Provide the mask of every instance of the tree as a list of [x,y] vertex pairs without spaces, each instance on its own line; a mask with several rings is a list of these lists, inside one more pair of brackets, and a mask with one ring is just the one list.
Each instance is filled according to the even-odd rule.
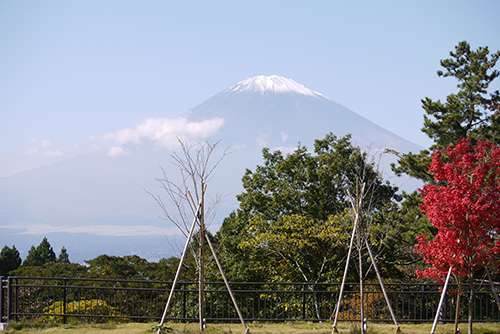
[[326,221],[321,223],[313,219],[300,215],[284,215],[275,220],[268,221],[259,216],[255,216],[250,220],[248,228],[253,236],[239,245],[243,250],[254,247],[262,249],[276,257],[275,272],[280,277],[274,277],[272,281],[299,281],[317,283],[322,277],[326,281],[336,279],[332,277],[324,277],[326,270],[336,267],[345,255],[346,251],[345,245],[348,241],[348,225],[349,220],[339,216],[332,216]]
[[[19,276],[44,277],[61,277],[84,278],[121,279],[168,281],[172,281],[179,262],[179,258],[173,257],[167,259],[163,258],[156,262],[149,262],[145,259],[136,255],[120,256],[100,255],[93,259],[85,261],[86,265],[81,265],[77,263],[71,263],[63,261],[47,262],[41,266],[22,266],[11,272],[12,275]],[[62,250],[60,254],[64,254]],[[183,281],[186,278],[182,277]]]
[[[440,64],[445,69],[437,71],[439,77],[452,77],[458,80],[457,88],[460,90],[455,94],[447,95],[446,102],[434,101],[427,97],[421,101],[425,110],[423,132],[427,134],[435,143],[430,150],[438,148],[442,150],[448,146],[453,145],[459,140],[466,137],[472,137],[478,140],[489,140],[495,143],[500,142],[500,116],[497,109],[500,101],[500,96],[498,90],[488,95],[489,85],[498,77],[500,73],[494,68],[500,56],[500,50],[490,55],[488,47],[480,47],[475,51],[471,50],[470,44],[463,40],[455,48],[455,52],[450,52],[450,58],[441,60]],[[431,162],[431,151],[423,150],[417,154],[412,153],[401,155],[397,167],[393,164],[393,170],[399,175],[404,173],[427,182],[433,182],[433,177],[428,171],[428,167]]]
[[499,264],[500,246],[500,193],[500,146],[487,141],[479,140],[475,145],[472,138],[463,138],[455,145],[443,150],[435,150],[429,170],[434,176],[435,184],[426,184],[421,192],[423,197],[422,209],[431,223],[438,231],[436,236],[428,240],[425,234],[419,236],[416,252],[424,257],[425,262],[432,266],[418,274],[442,281],[451,266],[462,284],[462,278],[468,278],[471,289],[469,297],[469,333],[472,333],[472,325],[474,292],[473,285],[476,272],[493,264]]
[[19,252],[16,248],[14,244],[12,248],[10,248],[6,245],[5,245],[0,254],[0,276],[6,276],[12,271],[16,269],[20,266],[22,261]]
[[404,282],[417,277],[415,271],[424,268],[422,257],[414,252],[416,240],[417,236],[425,233],[428,235],[434,235],[438,232],[433,226],[429,224],[427,217],[423,214],[420,207],[423,200],[419,192],[408,193],[403,192],[402,198],[404,198],[399,207],[391,211],[391,216],[390,220],[397,221],[388,236],[386,244],[386,251],[380,254],[378,258],[380,262],[384,263],[386,268],[398,269],[384,275],[387,277],[398,278]]
[[[240,244],[251,237],[248,227],[249,217],[239,210],[231,212],[229,216],[225,218],[219,231],[215,234],[214,239],[222,265],[229,280],[239,282],[262,282],[269,281],[275,271],[272,265],[273,261],[270,261],[269,256],[261,249],[253,247],[240,247]],[[210,269],[209,274],[214,272],[216,268]],[[216,277],[213,273],[210,277]]]
[[70,263],[69,256],[65,247],[62,247],[60,254],[57,260],[57,262],[62,263]]
[[368,154],[352,144],[350,135],[339,138],[329,132],[324,139],[316,140],[314,146],[314,154],[309,153],[305,146],[300,146],[292,153],[284,157],[281,151],[270,152],[267,148],[263,149],[264,164],[256,168],[255,172],[247,169],[242,180],[245,191],[236,197],[240,203],[240,210],[253,216],[259,215],[268,220],[274,220],[283,215],[299,214],[313,219],[325,221],[330,215],[340,214],[349,205],[345,191],[347,186],[351,191],[355,188],[355,176],[361,173],[365,173],[363,178],[374,182],[373,187],[377,189],[377,193],[373,195],[370,205],[376,206],[386,202],[394,197],[397,189],[384,182],[377,171],[375,163],[369,160]]
[[[206,229],[213,218],[221,198],[218,194],[209,206],[205,200],[207,184],[213,176],[216,168],[229,151],[227,149],[223,151],[220,159],[213,162],[211,158],[218,148],[218,142],[214,144],[207,141],[203,143],[188,143],[179,138],[183,155],[173,154],[174,163],[179,169],[182,178],[180,182],[176,183],[163,171],[163,178],[158,179],[165,191],[169,200],[170,204],[174,206],[173,210],[168,208],[159,196],[152,195],[162,209],[165,219],[175,224],[187,238],[186,244],[180,262],[180,266],[184,265],[185,256],[188,249],[194,255],[199,274],[199,313],[200,331],[204,330],[205,299],[204,294],[205,268],[205,243],[207,243],[215,260],[219,264],[209,235]],[[158,327],[158,333],[162,333],[163,325],[170,305],[171,297],[180,273],[178,269],[162,318]],[[220,266],[218,266],[228,289],[243,326],[248,331],[229,286]],[[199,230],[198,234],[193,234],[194,230],[199,224]],[[191,246],[198,246],[198,256],[196,256],[196,250]]]
[[[488,93],[489,86],[498,77],[499,72],[494,69],[500,55],[500,50],[490,55],[488,47],[480,47],[474,51],[467,42],[463,41],[456,46],[454,51],[450,52],[450,58],[444,59],[439,62],[443,69],[436,73],[441,77],[451,77],[457,80],[458,92],[448,95],[445,102],[435,101],[428,97],[422,99],[422,105],[425,112],[422,131],[434,141],[434,145],[417,153],[400,154],[396,152],[399,158],[397,164],[392,164],[392,169],[398,176],[405,174],[418,179],[426,183],[434,183],[434,177],[429,171],[432,151],[437,148],[444,150],[448,145],[453,145],[462,138],[471,137],[477,139],[488,139],[494,142],[500,141],[499,92]],[[400,217],[400,229],[406,231],[399,237],[412,248],[416,236],[425,232],[429,234],[435,232],[428,222],[426,217],[421,217],[419,205],[420,200],[420,193],[414,192],[409,194],[403,193],[402,211]],[[418,266],[410,252],[404,252],[404,262],[410,264],[409,269]]]
[[23,263],[23,266],[41,266],[48,262],[56,262],[56,256],[54,252],[52,247],[45,236],[42,241],[36,249],[33,245],[29,251],[27,257]]
[[11,272],[12,276],[39,277],[61,277],[84,278],[89,278],[88,267],[77,263],[52,262],[48,262],[40,266],[26,266],[22,265],[17,269]]
[[126,256],[122,257],[106,255],[105,254],[97,257],[91,260],[86,260],[87,265],[91,276],[97,278],[129,279],[134,279],[138,278],[136,268],[137,264],[146,262],[147,261],[137,256]]
[[422,101],[425,112],[423,131],[436,142],[437,147],[442,148],[453,145],[461,138],[469,137],[499,141],[500,118],[489,110],[491,105],[499,101],[499,92],[497,91],[489,96],[487,90],[492,81],[500,74],[497,70],[493,70],[500,55],[500,50],[488,57],[489,53],[488,47],[479,47],[476,51],[472,51],[469,44],[463,40],[455,48],[456,52],[450,52],[451,58],[442,60],[441,64],[446,71],[438,71],[438,75],[444,77],[455,77],[458,81],[459,93],[447,95],[447,100],[444,105],[439,101],[435,102],[428,98]]
[[292,153],[285,157],[279,150],[271,153],[269,149],[263,149],[264,163],[256,167],[256,171],[247,170],[242,180],[245,191],[237,197],[240,202],[240,208],[226,219],[216,237],[221,246],[222,254],[226,254],[225,262],[230,269],[229,274],[235,273],[239,278],[244,277],[243,273],[265,280],[298,281],[317,282],[321,279],[333,281],[339,279],[338,273],[342,267],[340,263],[346,253],[346,244],[342,242],[349,233],[350,219],[344,210],[349,207],[345,189],[354,189],[357,175],[370,184],[371,190],[366,193],[369,197],[363,209],[374,217],[376,210],[381,214],[388,203],[397,199],[396,188],[384,181],[366,152],[351,144],[349,136],[338,138],[330,133],[323,139],[315,141],[314,154],[309,152],[306,147],[300,146]]

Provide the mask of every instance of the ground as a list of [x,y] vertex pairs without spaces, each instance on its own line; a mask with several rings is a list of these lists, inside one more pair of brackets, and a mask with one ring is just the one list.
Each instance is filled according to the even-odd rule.
[[[129,323],[125,324],[69,324],[43,328],[34,326],[16,329],[17,325],[12,324],[8,330],[0,333],[17,334],[78,334],[82,333],[95,334],[148,334],[157,332],[157,323]],[[332,330],[332,322],[317,323],[307,322],[292,322],[288,323],[247,323],[251,334],[330,334]],[[164,327],[165,333],[184,334],[199,334],[199,325],[195,323],[166,323]],[[242,325],[238,323],[230,324],[208,324],[205,333],[216,334],[232,334],[245,333]],[[427,323],[425,324],[400,324],[402,334],[429,334],[433,324]],[[476,323],[474,327],[474,334],[495,334],[500,333],[500,323]],[[394,334],[396,329],[394,324],[369,324],[367,334]],[[337,326],[340,334],[350,334],[359,333],[359,325],[341,322]],[[447,324],[437,326],[436,334],[444,334],[453,333],[453,324]],[[461,323],[462,333],[466,332],[467,324]]]

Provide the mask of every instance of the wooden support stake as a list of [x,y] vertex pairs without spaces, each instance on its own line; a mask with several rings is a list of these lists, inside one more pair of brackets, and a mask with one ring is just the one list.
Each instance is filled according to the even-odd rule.
[[207,234],[205,234],[207,242],[213,255],[220,272],[222,276],[231,298],[239,317],[242,324],[244,326],[245,334],[249,332],[249,328],[246,325],[240,310],[238,306],[229,284],[217,256],[212,244]]
[[[165,309],[158,329],[157,334],[161,334],[163,327],[173,295],[180,273],[187,251],[188,247],[194,231],[196,224],[197,219],[197,215],[195,215],[190,231],[189,235],[186,242],[177,270],[169,295]],[[197,213],[200,208],[201,200],[196,210]]]
[[441,310],[445,295],[446,295],[448,285],[452,270],[452,267],[450,267],[446,278],[445,285],[444,285],[440,300],[438,304],[438,308],[436,312],[435,318],[433,324],[430,334],[434,334],[437,324],[439,316],[440,310]]

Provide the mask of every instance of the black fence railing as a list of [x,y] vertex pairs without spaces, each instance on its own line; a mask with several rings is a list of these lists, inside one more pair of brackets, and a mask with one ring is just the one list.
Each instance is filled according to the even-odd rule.
[[[39,319],[43,321],[64,323],[76,318],[83,321],[104,321],[110,318],[120,321],[127,319],[137,321],[160,320],[173,282],[158,281],[25,277],[1,277],[0,282],[0,310],[1,322]],[[331,319],[339,296],[340,284],[276,283],[230,283],[243,317],[247,321],[323,321]],[[398,322],[426,322],[433,321],[441,293],[439,284],[390,284],[385,285]],[[207,321],[233,322],[239,319],[225,285],[219,282],[205,282],[205,317]],[[188,322],[198,320],[198,284],[194,282],[180,282],[176,287],[167,319]],[[392,319],[379,284],[365,284],[365,317],[373,321],[388,322]],[[477,284],[474,311],[474,321],[500,321],[500,314],[489,284]],[[350,282],[346,287],[339,315],[339,321],[354,321],[360,318],[359,284]],[[439,321],[453,321],[456,307],[456,294],[449,293],[446,297]],[[463,298],[460,307],[462,320],[467,318],[467,298]],[[456,286],[450,284],[449,291],[457,290]]]

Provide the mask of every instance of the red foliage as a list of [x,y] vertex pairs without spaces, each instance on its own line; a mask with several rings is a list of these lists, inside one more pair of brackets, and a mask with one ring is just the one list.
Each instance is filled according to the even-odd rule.
[[450,266],[453,266],[453,272],[462,277],[477,269],[496,262],[500,253],[500,147],[492,144],[488,141],[479,141],[475,146],[468,137],[459,141],[455,147],[449,147],[443,152],[438,149],[434,152],[429,170],[433,173],[436,184],[425,185],[420,191],[423,196],[422,210],[434,227],[438,229],[437,235],[431,241],[426,241],[426,235],[421,235],[417,238],[416,253],[424,256],[424,261],[433,266],[423,271],[416,271],[419,276],[432,277],[439,281],[443,280]]

